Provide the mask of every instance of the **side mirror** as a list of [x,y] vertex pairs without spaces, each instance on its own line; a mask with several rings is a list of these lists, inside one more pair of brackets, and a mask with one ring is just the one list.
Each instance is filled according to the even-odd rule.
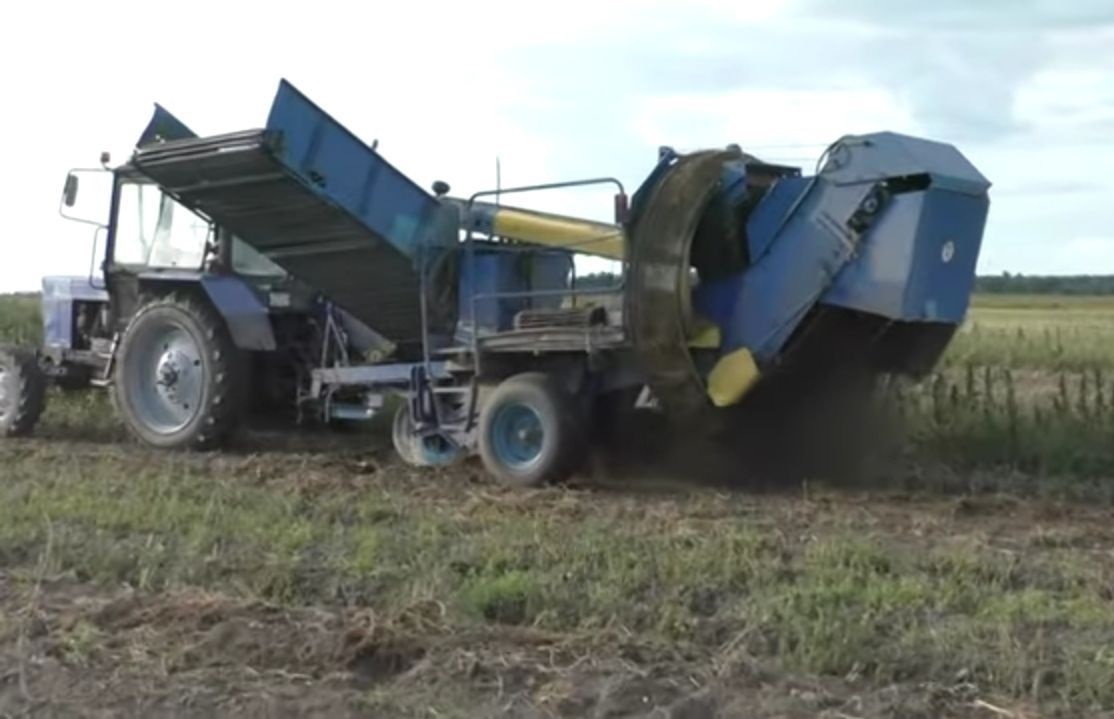
[[63,198],[64,204],[68,207],[73,207],[75,204],[79,187],[79,181],[77,176],[71,173],[67,176],[64,187]]

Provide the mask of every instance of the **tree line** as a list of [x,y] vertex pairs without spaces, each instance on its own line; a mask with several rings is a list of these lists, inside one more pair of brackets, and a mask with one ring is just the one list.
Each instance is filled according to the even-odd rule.
[[1114,295],[1114,275],[1077,275],[1047,276],[1004,273],[996,276],[981,276],[976,279],[976,292],[986,294],[1021,294],[1094,295]]

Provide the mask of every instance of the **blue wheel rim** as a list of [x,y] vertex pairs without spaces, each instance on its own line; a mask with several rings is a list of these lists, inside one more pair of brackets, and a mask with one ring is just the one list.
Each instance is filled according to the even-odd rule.
[[516,403],[507,405],[498,409],[493,417],[490,430],[492,447],[499,461],[510,468],[519,471],[527,469],[540,460],[543,450],[545,438],[544,426],[540,416],[534,409],[526,405]]

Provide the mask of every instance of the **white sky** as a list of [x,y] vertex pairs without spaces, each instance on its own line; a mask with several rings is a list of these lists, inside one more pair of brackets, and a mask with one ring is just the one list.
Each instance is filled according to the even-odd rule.
[[[89,263],[92,229],[60,219],[56,206],[67,169],[95,165],[101,149],[124,161],[158,101],[201,135],[261,126],[280,78],[286,77],[363,139],[379,139],[382,154],[423,186],[444,178],[458,195],[493,186],[495,157],[501,157],[504,186],[615,174],[632,190],[651,167],[660,144],[689,148],[737,143],[768,160],[811,166],[823,145],[845,133],[893,130],[953,142],[995,183],[981,272],[1114,273],[1114,2],[1033,0],[765,0],[608,1],[371,3],[317,2],[19,2],[8,2],[0,22],[0,129],[8,169],[0,175],[0,201],[6,223],[0,259],[0,291],[37,289],[41,274],[85,273]],[[596,196],[591,203],[572,197],[563,210],[607,217],[608,201]]]

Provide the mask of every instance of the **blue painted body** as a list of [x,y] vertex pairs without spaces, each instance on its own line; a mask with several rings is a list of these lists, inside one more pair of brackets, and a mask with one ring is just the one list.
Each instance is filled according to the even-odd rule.
[[481,333],[512,330],[516,313],[529,308],[539,309],[557,307],[562,297],[505,298],[479,297],[495,293],[528,292],[569,289],[571,283],[572,261],[571,254],[563,251],[487,249],[477,247],[470,262],[466,256],[461,263],[459,282],[459,307],[458,336],[467,336],[473,326],[472,303],[474,296],[476,310],[475,325]]
[[176,117],[162,106],[156,103],[153,115],[135,146],[142,147],[153,143],[186,138],[194,138],[198,136]]
[[[724,354],[746,346],[761,364],[773,362],[805,315],[818,304],[844,307],[902,322],[962,323],[967,310],[988,207],[988,182],[953,147],[883,132],[836,147],[823,171],[814,178],[786,178],[777,183],[748,219],[747,234],[752,264],[735,276],[700,284],[694,292],[693,307],[721,327]],[[889,180],[880,208],[866,228],[856,226],[856,216]]]
[[779,181],[755,209],[748,221],[747,230],[748,249],[751,262],[757,262],[770,247],[776,238],[781,227],[793,210],[795,203],[800,199],[811,183],[811,178],[801,177],[789,177]]
[[285,168],[324,199],[344,209],[363,225],[390,243],[397,250],[415,261],[422,243],[445,240],[444,234],[433,237],[438,204],[435,199],[285,80],[280,83],[265,128],[274,138],[272,152]]
[[[840,275],[835,285],[823,297],[824,303],[909,321],[927,321],[960,324],[965,318],[974,281],[983,228],[987,214],[987,199],[930,187],[924,192],[895,196],[887,214],[881,218],[873,234],[888,241],[868,242],[861,256]],[[951,260],[944,262],[944,244],[952,241]]]
[[271,351],[277,348],[268,308],[247,282],[239,277],[223,275],[205,275],[200,278],[200,283],[217,310],[225,320],[234,342],[240,349],[256,351]]
[[49,350],[65,350],[72,349],[74,345],[73,331],[74,327],[75,305],[79,303],[108,303],[108,293],[102,288],[95,286],[87,276],[50,276],[42,278],[42,311],[44,347]]

